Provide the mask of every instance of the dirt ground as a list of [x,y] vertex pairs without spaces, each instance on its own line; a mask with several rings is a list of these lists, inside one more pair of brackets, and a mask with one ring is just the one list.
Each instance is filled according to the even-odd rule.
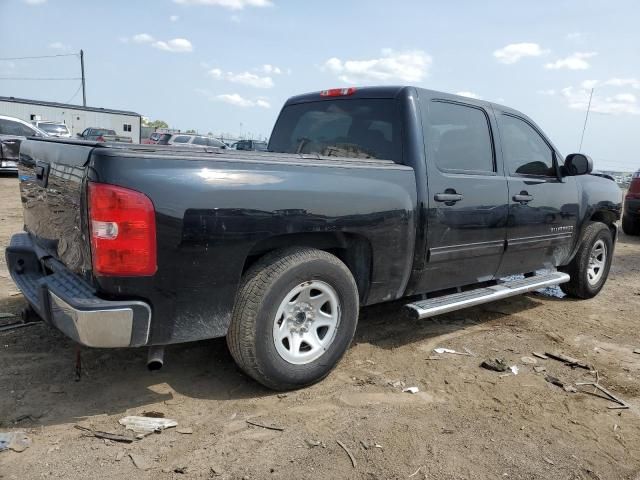
[[[0,431],[26,431],[33,443],[25,452],[0,451],[0,479],[82,478],[103,479],[125,478],[322,479],[344,478],[365,479],[640,479],[640,355],[632,352],[640,346],[640,239],[621,235],[609,280],[601,295],[591,301],[575,301],[533,294],[417,322],[403,318],[399,302],[363,309],[355,341],[337,369],[321,384],[283,395],[268,391],[238,372],[222,339],[168,348],[164,370],[150,374],[145,368],[146,350],[82,349],[83,376],[75,382],[75,344],[43,324],[0,334]],[[616,404],[590,393],[572,393],[545,381],[545,372],[571,384],[596,379],[594,374],[580,368],[573,369],[557,361],[537,359],[536,367],[547,367],[540,373],[520,359],[535,352],[559,351],[594,365],[601,384],[630,404],[629,410],[609,409]],[[84,436],[75,424],[113,433],[125,433],[119,418],[159,411],[180,425],[129,444]],[[21,229],[22,219],[16,177],[0,177],[0,246],[3,250],[11,234]],[[19,313],[25,302],[9,278],[3,255],[0,261],[0,312]],[[482,359],[500,356],[519,368],[519,375],[506,375],[479,368]],[[476,356],[434,354],[435,347],[471,350]],[[417,386],[419,394],[402,393],[403,386]],[[247,420],[282,429],[273,430],[247,424]],[[353,455],[353,463],[338,441]]]

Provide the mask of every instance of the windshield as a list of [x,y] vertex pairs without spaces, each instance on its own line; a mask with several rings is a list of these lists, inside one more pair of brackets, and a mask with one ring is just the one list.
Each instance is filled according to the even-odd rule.
[[37,125],[40,129],[50,134],[56,135],[57,134],[68,134],[69,130],[67,129],[66,125],[62,124],[46,123],[41,123]]
[[269,151],[287,153],[316,153],[328,156],[389,159],[401,163],[401,134],[396,102],[392,99],[339,99],[335,100],[312,102],[285,106],[275,126],[269,145]]

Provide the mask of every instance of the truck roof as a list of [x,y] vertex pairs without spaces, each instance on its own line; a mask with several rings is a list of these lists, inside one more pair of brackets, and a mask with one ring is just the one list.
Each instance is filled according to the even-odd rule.
[[307,93],[294,96],[289,98],[285,103],[285,105],[336,99],[337,98],[396,98],[408,94],[413,90],[428,92],[431,95],[440,96],[466,102],[470,101],[495,106],[504,111],[509,111],[522,115],[522,113],[509,107],[494,102],[462,96],[450,93],[422,88],[408,85],[400,86],[376,86],[354,87],[345,87],[344,90],[348,90],[353,89],[353,91],[345,95],[331,96],[321,95],[328,90]]

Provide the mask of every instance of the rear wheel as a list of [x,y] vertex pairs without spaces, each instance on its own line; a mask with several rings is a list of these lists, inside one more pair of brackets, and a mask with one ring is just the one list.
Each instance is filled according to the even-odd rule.
[[309,248],[293,248],[274,252],[265,256],[245,274],[238,295],[227,337],[228,346],[235,361],[244,372],[267,387],[277,390],[286,390],[310,385],[324,378],[336,365],[351,343],[357,323],[359,304],[357,287],[349,269],[335,256],[323,251]]
[[613,241],[611,232],[606,224],[598,222],[591,222],[585,229],[581,244],[571,263],[562,269],[572,277],[569,282],[560,285],[561,289],[569,296],[585,299],[591,298],[598,294],[603,287],[607,279],[611,263],[613,251]]
[[625,214],[622,219],[622,228],[625,234],[633,236],[640,235],[640,218],[635,218],[635,219],[631,217],[627,214]]

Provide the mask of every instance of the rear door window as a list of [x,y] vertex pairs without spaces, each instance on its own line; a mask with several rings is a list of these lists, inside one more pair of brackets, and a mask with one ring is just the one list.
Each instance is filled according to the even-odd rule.
[[308,154],[313,153],[329,156],[388,159],[400,163],[402,159],[401,136],[399,115],[396,101],[392,99],[340,99],[289,105],[285,107],[279,117],[272,134],[268,149],[275,152]]
[[429,141],[436,166],[442,171],[465,172],[495,172],[495,167],[493,145],[488,117],[482,108],[441,101],[432,101],[429,106]]
[[0,119],[0,134],[6,135],[23,136],[32,136],[36,134],[35,130],[32,129],[18,122],[12,121],[10,120]]
[[191,137],[182,135],[183,136],[176,136],[172,141],[172,143],[188,143]]
[[202,145],[206,146],[207,144],[207,138],[205,137],[194,137],[192,144],[198,145]]
[[504,157],[511,175],[529,175],[549,177],[556,177],[556,171],[553,150],[542,137],[531,125],[519,118],[509,115],[503,114],[498,116],[498,123],[500,131]]

